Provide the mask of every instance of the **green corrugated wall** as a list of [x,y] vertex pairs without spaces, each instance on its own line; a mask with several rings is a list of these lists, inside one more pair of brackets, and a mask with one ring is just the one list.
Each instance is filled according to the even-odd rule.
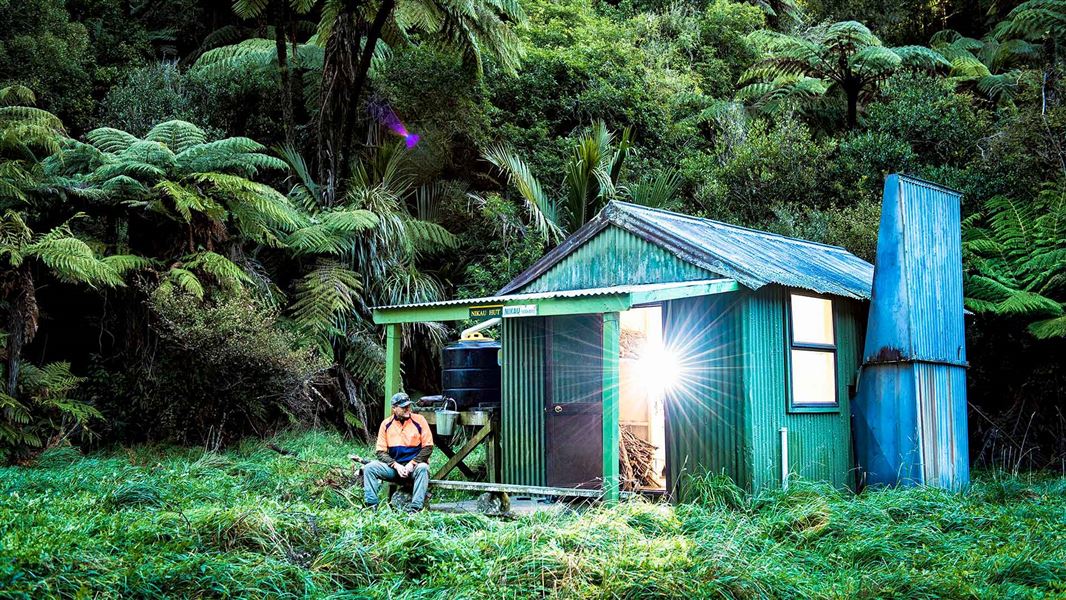
[[521,293],[579,289],[631,284],[656,283],[699,280],[720,277],[701,268],[681,260],[668,251],[626,231],[613,226],[608,226],[542,275],[522,288]]
[[741,319],[746,293],[737,293],[692,298],[667,302],[665,309],[665,332],[667,345],[682,362],[682,383],[670,392],[666,403],[667,415],[667,457],[670,477],[668,488],[677,490],[684,497],[684,474],[725,473],[744,488],[750,485],[750,469],[744,441],[743,360],[740,336]]
[[747,403],[747,440],[752,456],[752,489],[780,486],[780,427],[788,427],[790,472],[810,480],[827,481],[838,487],[854,487],[854,462],[851,442],[849,385],[853,383],[861,350],[859,332],[862,306],[857,302],[834,297],[834,319],[836,331],[839,411],[827,413],[789,413],[788,408],[787,340],[786,313],[787,290],[779,286],[768,286],[748,295],[743,312],[742,334],[744,351],[749,363],[744,370],[744,386]]
[[501,398],[501,434],[503,482],[526,485],[546,485],[546,462],[544,436],[545,383],[548,373],[545,360],[547,336],[545,318],[509,318],[502,323]]

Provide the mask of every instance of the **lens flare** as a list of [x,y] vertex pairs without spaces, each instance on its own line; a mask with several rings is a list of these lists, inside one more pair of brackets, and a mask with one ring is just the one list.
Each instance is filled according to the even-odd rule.
[[650,390],[660,394],[673,389],[680,383],[682,376],[680,361],[675,353],[661,346],[654,346],[645,349],[638,362],[642,377]]
[[389,131],[389,132],[402,138],[404,141],[406,148],[410,149],[416,146],[420,140],[420,135],[408,132],[406,127],[391,108],[383,104],[381,105],[371,105],[371,111]]

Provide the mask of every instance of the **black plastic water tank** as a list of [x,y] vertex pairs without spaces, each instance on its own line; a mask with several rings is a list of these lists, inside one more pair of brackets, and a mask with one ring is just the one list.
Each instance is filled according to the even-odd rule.
[[502,344],[490,339],[482,340],[461,340],[448,345],[443,349],[442,362],[442,394],[454,399],[459,409],[482,406],[500,406],[501,371],[498,356]]

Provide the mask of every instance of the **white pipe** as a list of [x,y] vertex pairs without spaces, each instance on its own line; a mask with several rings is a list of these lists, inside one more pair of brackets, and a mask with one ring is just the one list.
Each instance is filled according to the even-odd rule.
[[787,490],[788,486],[789,473],[788,460],[788,429],[785,427],[781,427],[779,431],[780,435],[781,449],[781,474],[782,488]]
[[460,339],[466,339],[469,335],[494,326],[502,322],[502,318],[497,317],[485,321],[462,331],[461,334]]

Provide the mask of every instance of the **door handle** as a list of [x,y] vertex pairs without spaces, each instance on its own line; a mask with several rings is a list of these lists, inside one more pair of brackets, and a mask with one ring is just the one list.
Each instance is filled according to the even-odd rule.
[[562,413],[563,411],[563,407],[560,405],[556,405],[554,408],[554,412],[557,413]]

